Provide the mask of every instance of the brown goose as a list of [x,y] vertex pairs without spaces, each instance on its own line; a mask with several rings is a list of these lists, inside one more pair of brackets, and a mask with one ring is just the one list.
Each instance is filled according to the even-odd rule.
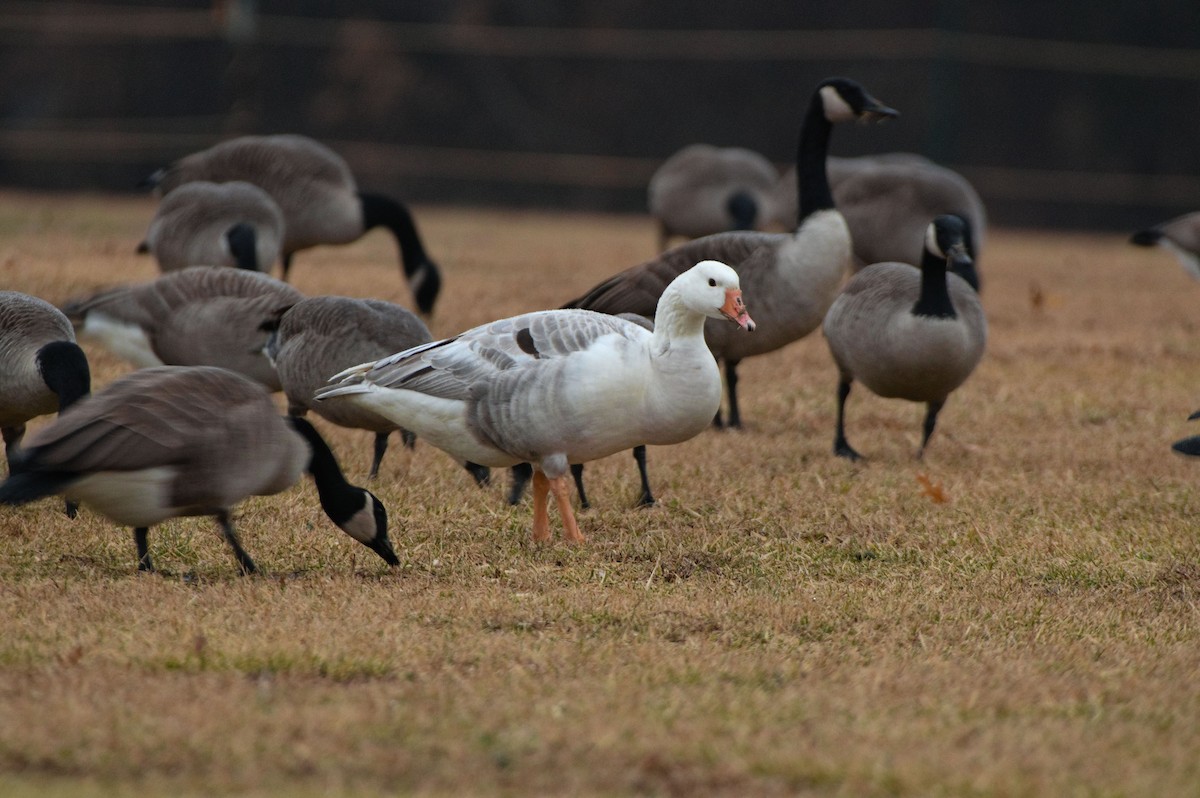
[[236,371],[275,391],[282,389],[277,373],[262,351],[269,334],[261,329],[262,321],[304,298],[296,288],[262,273],[220,267],[200,266],[169,273],[149,282],[114,288],[66,304],[63,310],[82,338],[96,340],[114,353],[139,367],[166,365],[213,365]]
[[268,393],[259,385],[230,371],[208,367],[162,367],[141,370],[119,379],[32,435],[16,462],[13,474],[0,487],[0,504],[22,504],[54,493],[65,493],[117,523],[134,527],[139,570],[153,570],[147,544],[148,528],[172,517],[214,515],[244,574],[257,570],[236,536],[230,516],[232,507],[250,495],[274,495],[295,483],[303,471],[313,475],[323,510],[338,527],[393,565],[399,562],[388,539],[386,509],[372,493],[347,483],[327,445],[306,420],[280,417]]
[[163,273],[197,265],[234,266],[248,270],[269,272],[280,253],[284,229],[282,212],[271,197],[259,187],[243,181],[220,183],[196,181],[183,185],[163,198],[138,251],[153,253]]
[[858,380],[878,396],[924,402],[927,406],[919,457],[923,453],[947,397],[967,379],[982,358],[988,329],[977,292],[962,277],[948,271],[948,263],[968,259],[966,247],[967,227],[959,217],[947,214],[934,220],[927,228],[925,251],[920,268],[892,261],[871,265],[854,276],[831,306],[822,328],[839,371],[837,422],[834,453],[855,461],[861,457],[845,439],[844,408],[854,380]]
[[400,249],[403,268],[420,312],[430,314],[440,289],[440,271],[426,253],[408,208],[395,200],[379,194],[360,192],[347,163],[335,152],[311,138],[298,135],[237,137],[184,157],[148,178],[146,182],[157,187],[164,197],[188,182],[206,180],[220,183],[237,180],[253,183],[271,195],[283,213],[285,228],[283,247],[283,279],[287,281],[294,252],[318,245],[350,243],[362,237],[371,228],[385,226],[394,234]]
[[652,175],[648,188],[649,211],[659,225],[659,251],[665,250],[672,235],[693,238],[731,230],[752,230],[775,217],[774,196],[779,178],[778,169],[763,156],[750,150],[736,147],[719,148],[708,144],[694,144],[685,147],[668,158]]

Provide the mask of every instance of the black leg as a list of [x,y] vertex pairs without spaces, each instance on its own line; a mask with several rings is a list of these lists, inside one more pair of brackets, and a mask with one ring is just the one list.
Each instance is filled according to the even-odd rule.
[[409,450],[415,449],[416,435],[411,431],[401,428],[400,432],[403,446]]
[[138,559],[138,570],[145,572],[154,572],[154,568],[150,556],[148,549],[148,527],[134,528],[135,545],[137,549]]
[[839,379],[838,390],[838,403],[834,451],[835,455],[855,461],[861,459],[861,455],[852,448],[846,439],[844,427],[844,411],[846,400],[850,393],[853,379],[842,375]]
[[531,464],[527,463],[520,463],[510,468],[512,482],[507,499],[509,505],[515,505],[519,503],[524,493],[526,487],[532,478],[533,474],[533,469]]
[[930,402],[927,406],[927,412],[924,420],[923,429],[923,436],[921,446],[917,456],[919,460],[923,457],[923,453],[936,425],[937,417],[944,404],[944,400],[939,402]]
[[741,360],[725,360],[725,373],[728,402],[728,418],[727,427],[736,429],[741,427],[741,423],[736,390],[738,379],[736,369]]
[[292,262],[293,253],[284,253],[282,260],[282,280],[287,283],[289,275]]
[[484,487],[490,484],[490,468],[471,462],[466,462],[464,465],[465,469],[470,473],[478,486]]
[[582,509],[590,509],[590,504],[588,501],[584,487],[583,478],[584,465],[581,463],[569,465],[574,480]]
[[66,498],[64,501],[64,511],[68,518],[73,519],[77,517],[79,507],[78,503]]
[[255,564],[242,547],[236,535],[228,512],[222,511],[216,517],[224,537],[231,547],[242,571],[243,575],[252,574],[257,571]]
[[654,504],[655,500],[652,494],[648,478],[646,462],[646,448],[643,444],[633,448],[633,456],[638,466],[641,482],[641,493],[638,503],[639,506],[650,506]]
[[372,464],[369,474],[368,479],[373,480],[377,478],[378,473],[381,462],[388,448],[388,433],[376,433],[374,441],[374,452]]

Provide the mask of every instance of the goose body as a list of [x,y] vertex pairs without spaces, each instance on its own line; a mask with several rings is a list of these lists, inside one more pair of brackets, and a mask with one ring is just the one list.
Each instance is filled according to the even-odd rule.
[[285,311],[266,347],[267,354],[273,360],[292,415],[302,416],[309,410],[339,426],[375,432],[375,455],[370,474],[374,479],[386,449],[388,436],[401,428],[395,422],[353,402],[317,402],[314,398],[316,391],[325,386],[329,378],[350,365],[382,359],[388,355],[431,341],[432,337],[426,325],[407,309],[385,301],[332,296],[323,296],[302,300]]
[[1187,273],[1195,279],[1200,280],[1200,212],[1193,212],[1169,220],[1152,227],[1134,233],[1130,243],[1145,247],[1161,246],[1174,254]]
[[325,513],[347,533],[393,564],[397,561],[387,537],[385,509],[369,491],[346,484],[330,450],[305,420],[280,418],[268,393],[260,385],[227,370],[208,367],[163,367],[140,370],[118,380],[31,436],[17,462],[13,474],[0,488],[0,503],[17,504],[62,492],[119,524],[134,527],[141,570],[153,570],[146,544],[147,528],[176,516],[215,515],[244,572],[255,571],[254,564],[241,547],[229,518],[232,507],[250,495],[273,495],[294,484],[306,470],[314,476]]
[[267,136],[246,136],[224,141],[208,149],[184,157],[149,178],[165,198],[181,186],[198,179],[215,182],[246,181],[261,187],[275,200],[283,214],[285,226],[283,245],[283,278],[287,281],[293,253],[316,245],[351,243],[376,226],[385,226],[394,234],[401,253],[402,265],[420,312],[431,312],[440,289],[440,272],[427,254],[407,207],[387,196],[360,192],[354,177],[344,159],[328,147],[308,137],[288,134]]
[[197,265],[230,266],[268,272],[279,257],[284,233],[283,215],[275,201],[262,188],[243,181],[221,183],[199,180],[182,185],[163,198],[138,250],[153,253],[163,273]]
[[831,307],[822,327],[839,372],[837,431],[835,437],[835,454],[855,460],[860,456],[847,442],[844,429],[844,405],[855,379],[881,397],[923,402],[928,406],[921,449],[925,448],[945,399],[967,379],[982,358],[986,340],[986,323],[977,293],[965,279],[947,271],[947,261],[967,259],[965,240],[966,227],[957,216],[941,216],[929,226],[921,269],[899,262],[875,263],[853,276]]
[[47,301],[18,292],[0,290],[0,425],[10,466],[25,433],[26,422],[39,416],[64,410],[90,391],[90,371],[86,357],[77,344],[73,327],[65,315]]
[[[971,265],[962,264],[963,276],[978,290],[977,264],[983,248],[986,231],[986,210],[977,192],[963,176],[922,156],[910,153],[885,153],[868,156],[829,159],[828,174],[835,203],[847,222],[853,244],[853,270],[857,271],[870,264],[893,261],[919,265],[923,256],[924,235],[930,219],[943,214],[956,214],[968,224],[967,242]],[[796,217],[794,198],[796,194],[796,172],[789,171],[779,185],[777,201],[783,223]]]
[[744,148],[695,144],[685,147],[668,158],[652,175],[648,188],[648,204],[651,215],[659,222],[661,252],[672,236],[698,237],[730,230],[752,230],[776,216],[774,191],[780,176],[775,166],[762,155]]
[[275,391],[281,390],[280,378],[262,350],[269,334],[260,328],[264,320],[304,298],[298,290],[265,274],[221,267],[197,266],[170,273],[148,282],[105,290],[89,297],[69,302],[63,309],[81,337],[95,340],[138,367],[165,365],[213,365],[236,371]]
[[895,111],[880,104],[858,84],[845,78],[830,78],[817,85],[801,127],[796,167],[806,176],[799,189],[800,218],[795,233],[727,232],[693,240],[607,280],[565,305],[608,313],[629,312],[652,316],[657,298],[675,277],[700,260],[711,259],[727,263],[737,271],[745,291],[754,298],[760,329],[754,336],[739,335],[737,331],[710,321],[704,333],[714,355],[725,364],[729,408],[728,424],[736,428],[741,422],[736,389],[736,365],[744,358],[768,353],[803,337],[818,328],[850,265],[851,239],[845,220],[835,207],[824,168],[833,123],[859,119],[874,120],[897,115]]
[[574,521],[564,478],[570,464],[600,458],[639,444],[673,444],[692,438],[708,424],[720,401],[719,371],[703,340],[704,319],[724,316],[744,327],[754,326],[743,307],[737,274],[725,264],[703,261],[673,281],[658,302],[653,333],[633,322],[603,314],[576,310],[541,311],[502,320],[342,372],[316,397],[323,400],[356,402],[384,416],[459,459],[491,467],[506,467],[527,461],[534,466],[534,539],[549,537],[545,509],[548,490],[554,491],[568,539],[582,540]]

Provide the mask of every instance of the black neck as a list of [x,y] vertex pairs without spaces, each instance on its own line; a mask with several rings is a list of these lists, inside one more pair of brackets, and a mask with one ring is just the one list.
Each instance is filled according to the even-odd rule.
[[946,260],[925,249],[921,266],[921,287],[919,299],[912,309],[914,315],[934,318],[951,319],[956,318],[957,314],[950,298]]
[[798,196],[798,225],[815,212],[835,207],[826,171],[826,160],[832,127],[825,115],[823,97],[819,91],[812,96],[799,137],[797,154]]
[[385,196],[360,192],[359,196],[362,209],[364,231],[379,226],[387,227],[394,235],[400,250],[402,265],[419,309],[423,313],[431,313],[441,286],[441,278],[437,267],[429,258],[424,248],[410,213],[402,204]]
[[226,230],[226,240],[231,254],[238,268],[251,271],[259,271],[257,252],[257,238],[255,229],[247,223],[239,223]]
[[54,341],[42,347],[37,354],[37,364],[43,380],[58,398],[60,413],[80,399],[90,393],[90,370],[85,354],[76,343],[68,341]]
[[345,523],[365,506],[366,491],[347,482],[334,455],[326,443],[310,422],[301,418],[289,416],[284,419],[306,440],[312,453],[306,470],[311,474],[318,491],[320,503],[327,516],[336,524]]

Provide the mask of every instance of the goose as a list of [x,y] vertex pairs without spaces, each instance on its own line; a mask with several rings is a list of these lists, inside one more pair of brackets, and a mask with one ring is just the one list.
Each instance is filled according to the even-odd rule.
[[109,289],[68,303],[62,308],[81,338],[96,341],[139,368],[163,365],[210,365],[224,367],[256,380],[274,392],[282,389],[277,372],[262,351],[269,334],[260,328],[264,319],[304,298],[297,289],[263,273],[209,266],[196,266],[168,273],[152,281]]
[[259,187],[243,181],[220,183],[198,180],[183,185],[163,198],[139,248],[138,253],[153,253],[163,273],[195,265],[234,266],[254,271],[269,271],[279,256],[284,228],[282,212],[271,197]]
[[1200,280],[1200,212],[1193,212],[1169,220],[1152,227],[1138,231],[1131,236],[1131,244],[1148,247],[1159,245],[1174,253],[1186,272],[1195,279]]
[[898,262],[875,263],[855,275],[833,303],[823,323],[823,330],[839,372],[838,405],[834,453],[854,461],[862,457],[847,442],[844,425],[844,405],[856,378],[878,396],[926,403],[927,408],[918,458],[922,456],[947,397],[967,379],[982,358],[986,340],[986,322],[977,292],[961,277],[948,271],[948,264],[968,258],[966,245],[967,227],[960,217],[944,214],[928,225],[921,268]]
[[660,253],[665,250],[672,235],[693,238],[730,230],[752,230],[775,216],[774,192],[780,176],[774,165],[759,153],[739,147],[717,147],[707,144],[692,144],[673,154],[653,173],[648,186],[648,203],[651,216],[658,221]]
[[569,464],[600,458],[639,444],[667,445],[684,441],[704,430],[720,402],[720,373],[703,337],[705,318],[727,318],[746,330],[755,326],[743,304],[737,273],[725,264],[705,260],[675,279],[663,292],[656,308],[654,332],[615,316],[580,310],[547,310],[508,318],[343,371],[316,395],[318,399],[356,402],[390,419],[458,459],[492,467],[509,467],[526,461],[533,465],[533,540],[549,539],[548,494],[553,491],[568,541],[583,542],[572,509],[565,477]]
[[[14,291],[0,291],[0,425],[10,472],[26,431],[26,422],[41,415],[64,411],[90,392],[90,370],[86,356],[77,343],[71,322],[57,308],[42,299]],[[68,502],[65,509],[69,517],[76,517],[75,503]]]
[[337,526],[392,565],[399,563],[388,538],[386,509],[371,492],[348,484],[328,446],[307,420],[279,416],[269,394],[255,382],[222,368],[166,366],[135,371],[78,403],[68,413],[31,435],[9,478],[0,487],[0,504],[21,504],[61,492],[121,525],[134,527],[139,571],[154,571],[147,544],[148,528],[173,517],[213,515],[244,573],[254,573],[257,567],[238,541],[230,516],[233,505],[252,495],[270,495],[283,491],[307,471],[316,483],[322,508]]
[[[898,152],[848,158],[831,157],[828,162],[828,173],[835,203],[849,226],[854,252],[853,272],[878,262],[895,261],[919,265],[923,256],[924,235],[930,219],[943,214],[956,214],[967,223],[967,246],[971,261],[954,265],[974,288],[979,289],[978,263],[986,231],[986,212],[984,204],[972,185],[960,174],[917,154]],[[782,223],[795,218],[796,206],[788,199],[796,197],[796,171],[790,170],[780,182],[776,201]]]
[[350,402],[316,402],[313,397],[317,389],[323,387],[330,376],[349,365],[382,358],[388,355],[432,340],[432,336],[423,321],[403,307],[382,300],[321,296],[302,300],[288,308],[277,318],[266,323],[265,329],[270,333],[264,352],[273,363],[288,401],[288,414],[302,417],[310,410],[336,425],[374,432],[374,455],[368,479],[375,479],[387,447],[389,434],[400,429],[406,445],[411,446],[414,437],[389,419]]
[[[1192,457],[1200,457],[1200,436],[1193,436],[1177,441],[1172,445],[1172,450],[1180,454]],[[1189,421],[1200,419],[1200,409],[1187,417]]]
[[344,159],[325,145],[305,136],[286,134],[266,136],[246,136],[224,141],[208,149],[184,157],[143,181],[155,187],[165,197],[189,181],[202,180],[224,182],[241,180],[256,184],[272,196],[282,211],[285,224],[283,246],[283,279],[287,282],[294,252],[322,244],[343,244],[353,242],[375,227],[385,226],[394,234],[401,253],[402,265],[419,310],[426,314],[431,313],[441,285],[440,271],[427,254],[410,213],[404,205],[385,195],[358,191],[356,181]]

